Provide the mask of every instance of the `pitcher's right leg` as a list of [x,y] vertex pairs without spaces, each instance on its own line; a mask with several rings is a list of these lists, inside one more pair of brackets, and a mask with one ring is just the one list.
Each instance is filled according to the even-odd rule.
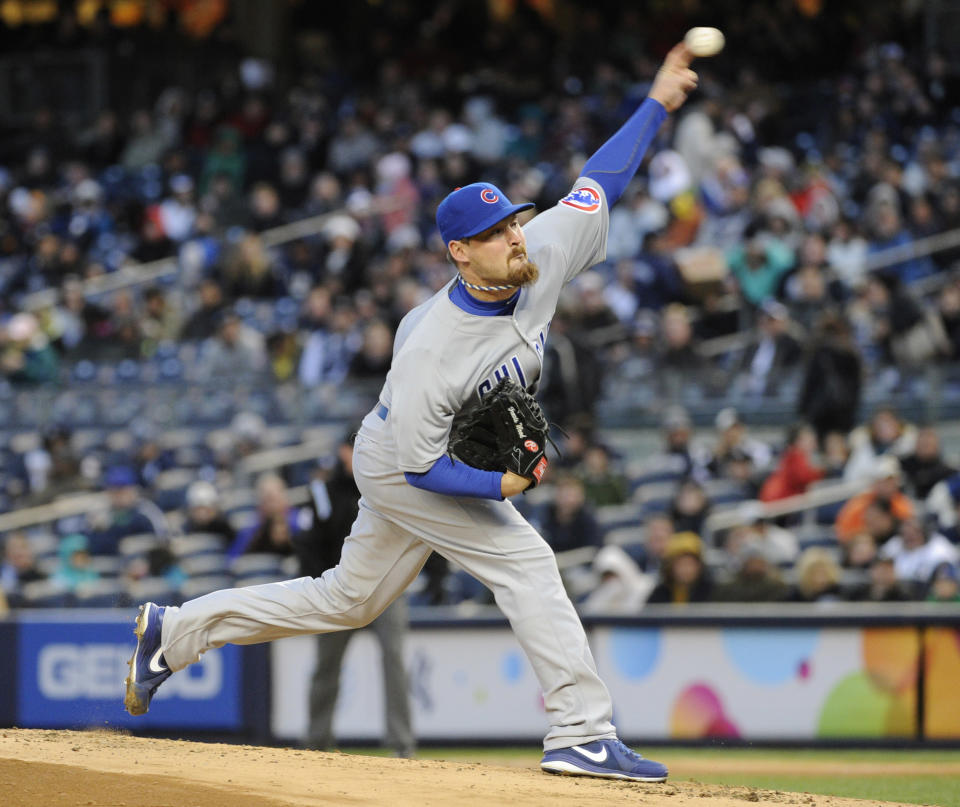
[[[154,621],[142,638],[138,627],[138,644],[133,659],[144,656],[163,661],[166,670],[177,671],[197,661],[206,650],[229,643],[243,645],[297,635],[327,632],[366,625],[403,591],[418,574],[431,550],[416,538],[369,510],[361,500],[360,512],[344,545],[340,563],[317,578],[305,577],[276,583],[217,591],[160,612],[152,611]],[[138,714],[145,713],[156,687],[151,692],[134,699]],[[127,681],[137,682],[134,674]]]

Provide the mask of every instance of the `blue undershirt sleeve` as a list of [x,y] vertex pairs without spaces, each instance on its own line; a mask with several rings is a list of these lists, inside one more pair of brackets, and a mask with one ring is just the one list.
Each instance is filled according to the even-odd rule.
[[620,197],[639,167],[644,155],[660,126],[667,116],[666,110],[658,101],[647,98],[621,128],[604,143],[586,162],[581,175],[594,180],[602,187],[607,198],[608,206],[612,206]]
[[503,472],[481,470],[455,460],[445,455],[437,459],[429,470],[423,473],[405,472],[406,482],[415,487],[446,495],[502,500],[501,483]]

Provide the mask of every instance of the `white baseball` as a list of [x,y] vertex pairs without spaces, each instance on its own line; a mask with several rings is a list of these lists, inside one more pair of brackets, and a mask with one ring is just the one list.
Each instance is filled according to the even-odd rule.
[[684,42],[688,50],[696,57],[707,57],[715,55],[721,51],[725,44],[725,37],[719,29],[711,27],[693,27],[685,35]]

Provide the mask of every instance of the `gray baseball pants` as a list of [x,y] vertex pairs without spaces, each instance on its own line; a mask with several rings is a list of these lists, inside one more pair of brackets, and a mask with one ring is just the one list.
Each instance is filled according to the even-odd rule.
[[509,502],[445,496],[409,486],[389,452],[360,432],[354,449],[354,474],[361,496],[359,514],[345,543],[339,565],[317,578],[305,577],[287,581],[215,592],[166,610],[162,628],[163,657],[173,671],[198,661],[204,651],[229,643],[247,645],[286,637],[361,627],[372,621],[415,579],[431,551],[436,551],[490,587],[530,662],[541,686],[550,728],[544,740],[545,751],[616,736],[609,693],[599,677],[580,619],[564,590],[552,549]]

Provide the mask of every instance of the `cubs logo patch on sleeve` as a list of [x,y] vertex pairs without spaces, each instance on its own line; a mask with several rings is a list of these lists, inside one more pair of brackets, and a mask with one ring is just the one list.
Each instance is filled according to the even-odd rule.
[[601,197],[599,192],[593,188],[586,186],[573,189],[567,196],[560,200],[560,203],[579,211],[592,214],[598,211],[601,206]]

